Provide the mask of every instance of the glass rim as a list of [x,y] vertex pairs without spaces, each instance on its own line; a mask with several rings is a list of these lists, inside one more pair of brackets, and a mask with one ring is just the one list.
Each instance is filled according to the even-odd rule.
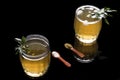
[[98,18],[98,20],[89,22],[88,20],[87,23],[85,19],[84,21],[79,18],[78,17],[78,11],[81,9],[86,7],[96,9],[94,10],[99,10],[101,9],[93,5],[81,5],[83,6],[79,6],[76,10],[75,13],[75,17],[80,21],[84,23],[90,24],[94,24],[102,20],[102,18]]
[[38,34],[31,34],[26,36],[26,41],[36,39],[44,41],[49,47],[49,41],[45,36]]
[[25,59],[33,61],[40,60],[47,56],[49,52],[50,51],[47,51],[43,53],[35,56],[29,55],[23,52],[21,55],[23,55],[21,56],[25,58]]
[[47,48],[47,50],[41,54],[36,55],[34,56],[27,54],[25,54],[27,53],[23,51],[21,54],[23,57],[29,60],[40,60],[40,59],[45,57],[46,55],[47,57],[47,53],[48,54],[50,50],[49,47],[49,43],[48,39],[44,36],[39,34],[31,34],[27,36],[26,37],[26,41],[33,40],[35,39],[40,40],[44,42],[45,42],[46,46],[41,45],[46,48]]

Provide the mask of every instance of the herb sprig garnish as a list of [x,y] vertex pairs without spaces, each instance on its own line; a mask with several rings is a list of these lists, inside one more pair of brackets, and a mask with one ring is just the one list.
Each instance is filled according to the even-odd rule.
[[100,20],[102,17],[109,26],[109,23],[107,19],[107,17],[111,17],[113,16],[109,13],[113,12],[117,12],[117,10],[112,10],[111,8],[105,7],[99,10],[100,11],[95,11],[93,12],[89,15],[87,16],[91,16],[93,18],[99,18]]
[[16,53],[16,54],[20,53],[24,53],[29,51],[28,47],[29,46],[24,43],[26,43],[26,39],[23,35],[21,39],[19,38],[15,38],[15,41],[19,43],[18,44],[16,48],[15,47]]

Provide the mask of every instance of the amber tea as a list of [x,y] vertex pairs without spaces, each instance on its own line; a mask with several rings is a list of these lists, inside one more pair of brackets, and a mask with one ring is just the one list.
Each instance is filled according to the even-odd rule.
[[22,53],[22,56],[20,53],[20,60],[23,67],[25,73],[29,76],[33,77],[37,77],[41,76],[45,74],[50,64],[50,59],[51,55],[50,53],[48,40],[43,36],[39,35],[29,35],[27,40],[25,44],[26,46],[27,44],[27,49],[29,50],[25,53]]
[[91,43],[95,41],[96,41],[97,38],[100,32],[102,24],[102,19],[100,18],[95,18],[90,15],[91,14],[94,12],[96,12],[100,9],[94,6],[89,5],[85,5],[83,6],[82,6],[76,9],[75,20],[74,21],[74,25],[75,35],[78,40],[84,43]]

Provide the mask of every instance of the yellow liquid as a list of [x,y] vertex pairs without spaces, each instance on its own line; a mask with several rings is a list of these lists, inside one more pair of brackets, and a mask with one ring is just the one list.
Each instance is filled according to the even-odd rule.
[[[38,77],[43,75],[44,73],[45,75],[45,71],[46,72],[48,68],[50,63],[50,59],[51,55],[50,54],[50,50],[46,55],[40,58],[36,59],[31,59],[23,55],[20,55],[20,60],[22,64],[24,71],[26,74],[32,77]],[[29,43],[29,49],[30,49],[29,53],[26,53],[33,56],[39,55],[37,54],[41,54],[47,50],[44,46],[37,42],[33,42],[33,41]]]
[[94,42],[97,38],[100,32],[102,24],[102,20],[95,18],[87,17],[88,14],[94,12],[92,10],[86,9],[80,14],[77,14],[75,17],[74,24],[75,34],[77,39],[84,43],[90,43]]

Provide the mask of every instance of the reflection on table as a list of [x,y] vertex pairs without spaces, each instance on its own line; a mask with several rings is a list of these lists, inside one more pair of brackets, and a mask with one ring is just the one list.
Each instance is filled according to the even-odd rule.
[[85,56],[86,57],[80,58],[79,56],[75,55],[74,56],[79,62],[86,63],[92,62],[94,59],[98,54],[98,45],[97,41],[94,42],[90,44],[83,43],[79,41],[79,40],[75,38],[74,43],[74,48],[78,50],[78,51],[83,53]]

